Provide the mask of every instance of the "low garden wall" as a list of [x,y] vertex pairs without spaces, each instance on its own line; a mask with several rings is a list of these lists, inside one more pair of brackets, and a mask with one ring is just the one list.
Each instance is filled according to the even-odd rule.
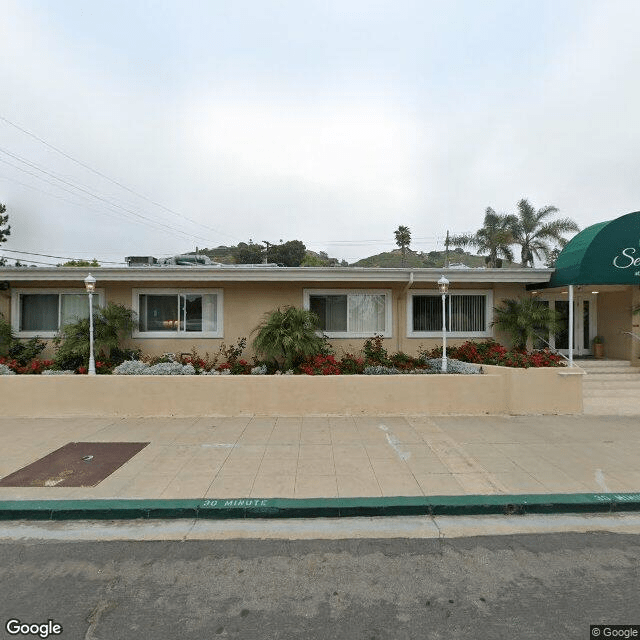
[[157,416],[336,415],[561,414],[582,413],[582,372],[560,368],[518,369],[484,365],[484,375],[459,375],[243,376],[120,376],[113,375],[39,376],[30,375],[0,376],[1,415],[38,417],[69,416]]

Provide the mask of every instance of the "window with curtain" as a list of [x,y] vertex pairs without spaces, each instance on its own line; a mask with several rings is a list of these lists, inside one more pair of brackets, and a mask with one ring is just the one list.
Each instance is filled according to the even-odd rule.
[[376,334],[386,334],[390,333],[388,314],[390,310],[389,294],[385,292],[381,293],[359,292],[319,292],[307,292],[307,307],[319,317],[319,328],[328,335],[340,334],[346,337],[350,335],[370,336]]
[[[445,314],[447,332],[461,336],[467,336],[471,337],[489,334],[490,330],[489,310],[490,306],[490,299],[488,293],[476,294],[451,293],[446,295]],[[421,337],[441,333],[443,325],[442,312],[442,298],[440,294],[433,293],[428,295],[416,294],[411,295],[410,333]]]
[[[43,335],[56,333],[66,325],[89,317],[89,311],[88,294],[81,292],[55,292],[29,293],[17,292],[18,308],[17,312],[18,318],[17,327],[14,319],[14,327],[19,333],[23,332]],[[94,303],[99,303],[97,295]]]
[[136,293],[134,300],[136,304],[139,318],[138,329],[139,334],[157,334],[158,338],[164,335],[176,337],[187,334],[206,334],[210,336],[219,332],[218,313],[219,293],[193,292],[163,292]]

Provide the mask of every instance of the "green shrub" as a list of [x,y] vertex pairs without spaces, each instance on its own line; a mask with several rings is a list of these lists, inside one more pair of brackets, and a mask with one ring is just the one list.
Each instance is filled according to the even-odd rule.
[[559,320],[559,314],[538,300],[531,298],[505,299],[500,306],[494,308],[494,319],[492,325],[510,334],[514,349],[521,350],[526,349],[527,342],[539,334],[544,335],[556,332]]
[[310,311],[291,306],[287,306],[266,314],[261,324],[253,330],[258,334],[253,341],[253,347],[257,353],[276,363],[284,370],[289,370],[300,364],[306,357],[322,354],[326,347],[326,343],[323,337],[318,335],[318,317]]
[[365,367],[365,363],[363,358],[350,354],[344,354],[340,360],[339,365],[341,373],[349,375],[362,374]]
[[[136,354],[136,350],[123,350],[120,345],[122,340],[130,334],[135,324],[135,313],[123,305],[110,303],[105,307],[94,309],[94,349],[96,361],[108,361],[117,356]],[[89,357],[89,319],[82,319],[64,326],[62,330],[53,340],[56,347],[56,353],[54,358],[55,368],[64,370],[78,369],[87,365]]]
[[0,313],[0,357],[6,358],[15,362],[15,367],[28,367],[33,361],[37,359],[47,344],[38,337],[33,337],[27,340],[23,340],[16,338],[11,326]]
[[15,341],[16,340],[10,323],[5,320],[1,313],[0,315],[0,356],[4,356],[8,355],[8,350]]
[[374,365],[391,366],[391,362],[388,356],[387,351],[383,345],[383,337],[380,335],[376,335],[372,338],[366,340],[363,346],[363,352],[367,365]]

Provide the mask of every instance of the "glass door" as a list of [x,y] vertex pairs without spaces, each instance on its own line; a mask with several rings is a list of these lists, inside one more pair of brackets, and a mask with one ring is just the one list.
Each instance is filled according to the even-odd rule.
[[[592,294],[583,294],[579,293],[574,296],[574,355],[579,356],[591,355],[591,343],[597,332],[596,319],[596,296]],[[548,337],[548,345],[567,356],[569,351],[569,308],[568,293],[560,293],[556,294],[549,294],[540,297],[540,301],[547,304],[559,314],[559,327],[555,334]],[[535,346],[545,345],[541,339]]]

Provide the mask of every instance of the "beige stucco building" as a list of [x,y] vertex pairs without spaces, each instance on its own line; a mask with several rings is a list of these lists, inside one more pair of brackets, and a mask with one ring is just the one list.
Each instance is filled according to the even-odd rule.
[[[201,352],[216,353],[222,344],[231,345],[243,337],[248,339],[247,357],[253,355],[250,346],[254,331],[266,314],[286,304],[311,309],[319,316],[321,328],[339,353],[359,351],[366,338],[381,334],[389,350],[412,354],[442,344],[443,308],[437,281],[443,274],[450,282],[445,311],[449,345],[472,339],[493,338],[508,345],[509,339],[493,326],[493,311],[504,299],[534,296],[560,313],[561,329],[554,335],[542,336],[536,347],[550,346],[571,357],[591,355],[594,337],[603,338],[606,357],[628,360],[635,366],[640,364],[640,281],[640,211],[589,227],[573,238],[559,256],[556,269],[516,268],[456,268],[444,269],[308,267],[289,268],[266,265],[154,265],[90,269],[96,280],[97,303],[120,303],[136,311],[138,321],[128,346],[140,347],[146,354]],[[53,338],[65,323],[88,315],[88,298],[84,286],[87,268],[0,267],[0,312],[11,324],[17,337]]]
[[[358,351],[367,337],[383,334],[387,349],[416,354],[421,347],[428,348],[442,344],[442,304],[436,281],[443,275],[451,282],[447,297],[448,339],[450,344],[476,338],[494,338],[508,343],[508,336],[501,335],[492,326],[493,310],[503,299],[529,295],[525,286],[549,282],[552,271],[547,269],[455,269],[289,268],[257,266],[157,266],[90,269],[96,280],[96,296],[99,304],[115,302],[136,310],[138,322],[129,344],[141,347],[144,353],[188,352],[194,347],[201,352],[215,353],[222,343],[229,345],[246,336],[250,344],[255,329],[267,312],[286,305],[310,308],[320,316],[323,330],[339,353]],[[10,321],[17,336],[52,338],[65,322],[89,314],[84,282],[89,270],[85,268],[44,268],[6,267],[0,269],[0,312]]]

